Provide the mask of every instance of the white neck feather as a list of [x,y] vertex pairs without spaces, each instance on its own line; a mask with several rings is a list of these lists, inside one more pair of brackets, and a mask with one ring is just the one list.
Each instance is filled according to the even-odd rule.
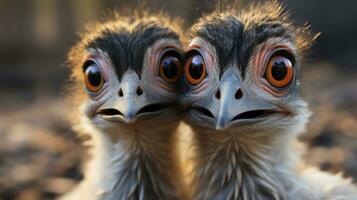
[[263,135],[223,133],[213,132],[194,130],[197,144],[197,164],[195,169],[196,175],[194,183],[195,188],[193,193],[194,199],[198,200],[209,199],[216,200],[223,199],[246,200],[283,200],[288,199],[294,189],[296,191],[301,191],[301,189],[294,188],[298,179],[295,172],[299,155],[291,146],[296,142],[295,137],[292,139],[290,134],[280,134],[261,136]]
[[120,129],[121,133],[114,137],[100,131],[90,124],[88,120],[84,118],[79,128],[82,133],[88,134],[92,137],[85,145],[91,146],[89,153],[91,157],[85,168],[84,179],[79,187],[76,198],[69,198],[73,199],[103,199],[120,199],[124,200],[137,199],[181,199],[182,192],[179,191],[181,182],[175,158],[175,130],[178,124],[172,124],[170,128],[163,132],[163,129],[155,130],[142,129],[137,127],[125,127]]

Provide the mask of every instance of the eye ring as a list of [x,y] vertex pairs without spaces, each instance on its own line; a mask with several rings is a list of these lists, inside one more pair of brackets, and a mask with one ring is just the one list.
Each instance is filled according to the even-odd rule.
[[177,83],[180,79],[182,75],[182,63],[181,61],[177,52],[167,51],[162,57],[159,67],[159,75],[167,82],[171,84],[173,84]]
[[293,63],[293,61],[287,56],[279,54],[274,54],[270,59],[267,65],[266,69],[265,76],[267,80],[273,87],[280,88],[284,88],[290,85],[294,77],[294,72],[295,74]]
[[203,58],[201,54],[197,53],[191,55],[186,62],[184,68],[186,80],[191,84],[194,85],[196,85],[202,82],[206,76],[207,75],[206,70],[206,65]]
[[104,84],[104,79],[101,72],[99,67],[98,64],[93,61],[87,61],[84,65],[83,69],[84,77],[84,82],[85,86],[88,90],[89,91],[94,93],[99,92],[102,88]]

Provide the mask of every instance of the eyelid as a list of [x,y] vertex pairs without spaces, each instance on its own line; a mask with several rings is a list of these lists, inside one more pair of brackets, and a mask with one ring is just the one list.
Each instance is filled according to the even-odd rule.
[[169,55],[166,55],[172,53],[172,56],[174,56],[180,59],[181,62],[183,58],[183,56],[181,52],[180,53],[178,49],[172,47],[168,47],[170,48],[167,48],[160,52],[159,57],[161,62],[163,58]]
[[176,92],[177,90],[178,89],[174,87],[170,84],[169,84],[161,78],[160,77],[156,77],[156,79],[155,79],[160,86],[166,90],[170,92]]
[[[265,75],[267,68],[267,66],[270,60],[274,55],[275,54],[280,51],[284,51],[291,55],[293,59],[293,68],[296,63],[296,56],[294,52],[289,46],[282,44],[278,44],[276,45],[268,46],[264,46],[259,50],[255,56],[256,57],[252,59],[256,60],[252,63],[257,66],[253,68],[257,69],[256,70],[256,74],[255,76],[258,81],[258,82],[262,88],[275,96],[281,96],[285,95],[289,91],[290,85],[286,88],[282,89],[276,88],[270,85],[270,83],[266,80]],[[295,74],[292,81],[292,83],[295,79]]]
[[85,89],[86,91],[93,100],[98,100],[102,98],[107,92],[108,86],[109,88],[108,84],[104,83],[103,86],[100,91],[95,93],[96,92],[92,92],[85,87]]
[[161,63],[165,57],[170,57],[164,54],[166,54],[170,55],[170,53],[173,53],[172,57],[173,56],[178,58],[181,64],[182,65],[183,65],[185,60],[183,51],[180,48],[170,44],[165,44],[155,48],[152,52],[152,56],[150,56],[148,60],[149,60],[150,65],[147,69],[149,70],[150,74],[149,76],[151,80],[155,81],[155,83],[159,84],[160,87],[156,87],[159,88],[163,88],[169,92],[175,92],[177,91],[179,86],[178,82],[174,83],[170,83],[166,81],[161,77],[160,72],[160,67]]
[[290,49],[286,48],[277,48],[269,52],[265,60],[264,61],[264,66],[267,67],[265,66],[269,63],[270,59],[276,56],[280,56],[278,55],[288,58],[291,62],[294,67],[296,63],[295,55],[294,57],[294,55]]
[[[207,73],[206,64],[202,56],[200,55],[193,55],[189,57],[189,58],[186,62],[184,68],[186,79],[191,85],[197,85],[203,81],[207,76]],[[200,57],[200,60],[202,57],[203,65],[202,72],[200,77],[197,79],[192,77],[189,71],[189,67],[191,66],[193,60],[196,56]]]
[[293,67],[296,63],[296,56],[293,50],[286,45],[280,44],[276,45],[270,46],[264,46],[256,53],[257,58],[254,58],[255,61],[254,62],[256,66],[257,69],[258,67],[258,74],[263,77],[265,73],[267,65],[272,57],[274,56],[274,54],[280,51],[284,51],[291,55],[290,57],[293,58],[293,63],[292,61]]
[[190,49],[185,55],[185,60],[186,60],[195,55],[201,55],[203,58],[202,54],[198,49],[194,48],[195,49]]
[[88,60],[86,60],[83,65],[82,68],[82,72],[84,73],[87,69],[87,68],[93,64],[93,63],[99,66],[94,60],[90,59]]
[[192,45],[190,49],[186,52],[185,57],[186,62],[191,56],[196,55],[200,55],[203,59],[204,62],[206,66],[206,70],[207,74],[205,75],[208,75],[209,70],[207,69],[213,66],[213,58],[214,60],[212,53],[208,51],[207,50],[196,45]]
[[195,85],[191,85],[192,89],[192,93],[196,93],[195,94],[205,91],[205,89],[206,89],[208,85],[206,84],[208,84],[208,80],[207,79],[203,79],[199,84]]
[[149,60],[157,76],[159,73],[160,64],[165,55],[166,54],[170,52],[177,53],[177,55],[181,63],[184,63],[184,57],[182,51],[174,46],[172,45],[164,45],[166,46],[162,46],[155,50],[154,51],[153,56],[150,57]]
[[91,55],[88,56],[83,63],[83,73],[87,67],[91,65],[86,66],[84,65],[88,62],[92,62],[95,63],[98,67],[100,72],[103,77],[105,83],[104,84],[109,81],[110,77],[110,73],[111,74],[113,70],[111,66],[113,66],[105,59],[107,58],[103,58],[100,56],[91,54]]
[[[179,58],[178,58],[175,56],[165,56],[162,58],[166,58],[160,61],[159,72],[159,76],[167,82],[171,84],[175,84],[180,80],[182,76],[182,72],[183,68],[182,63]],[[162,64],[165,59],[170,59],[170,62],[173,62],[176,67],[176,75],[172,78],[167,77],[164,71],[163,66]]]

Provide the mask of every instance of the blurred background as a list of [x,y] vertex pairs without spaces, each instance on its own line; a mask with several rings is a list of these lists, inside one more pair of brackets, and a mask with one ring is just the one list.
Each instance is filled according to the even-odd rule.
[[[212,10],[218,1],[198,0],[179,0],[175,1],[157,0],[138,1],[134,0],[10,0],[0,0],[0,135],[0,199],[53,199],[74,187],[82,177],[80,166],[84,150],[71,130],[70,125],[66,119],[66,115],[71,109],[65,100],[65,87],[68,82],[69,73],[65,66],[66,56],[69,49],[78,39],[76,33],[87,21],[100,18],[108,11],[128,7],[135,8],[143,2],[153,10],[163,10],[174,16],[182,16],[187,28],[199,17]],[[357,65],[356,61],[357,49],[357,1],[347,0],[282,0],[291,12],[294,20],[299,24],[310,23],[313,31],[322,33],[307,57],[302,76],[304,98],[309,102],[314,113],[308,126],[308,131],[300,138],[308,145],[307,154],[303,157],[309,164],[316,165],[323,170],[334,173],[342,171],[345,176],[353,177],[353,182],[357,182]],[[240,1],[245,5],[248,0]]]

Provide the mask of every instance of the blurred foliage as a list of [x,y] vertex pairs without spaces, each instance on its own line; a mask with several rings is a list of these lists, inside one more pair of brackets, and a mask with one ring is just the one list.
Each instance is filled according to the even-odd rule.
[[[64,93],[68,78],[68,71],[65,67],[66,55],[69,49],[78,39],[76,33],[86,22],[104,17],[111,11],[123,8],[138,9],[145,5],[154,12],[163,11],[173,16],[181,17],[188,28],[198,17],[208,14],[220,0],[179,0],[175,1],[159,0],[47,0],[0,0],[0,57],[2,61],[0,69],[0,199],[51,199],[69,190],[81,179],[80,165],[83,150],[71,129],[65,115],[70,109],[63,99]],[[334,173],[342,170],[346,176],[351,176],[357,181],[357,68],[355,59],[357,38],[356,10],[357,1],[345,0],[336,1],[332,0],[282,0],[291,12],[294,20],[300,24],[310,23],[314,32],[322,32],[307,60],[303,74],[303,94],[314,112],[306,134],[301,139],[309,145],[305,158],[307,162]],[[242,4],[250,3],[250,0],[240,0]]]

